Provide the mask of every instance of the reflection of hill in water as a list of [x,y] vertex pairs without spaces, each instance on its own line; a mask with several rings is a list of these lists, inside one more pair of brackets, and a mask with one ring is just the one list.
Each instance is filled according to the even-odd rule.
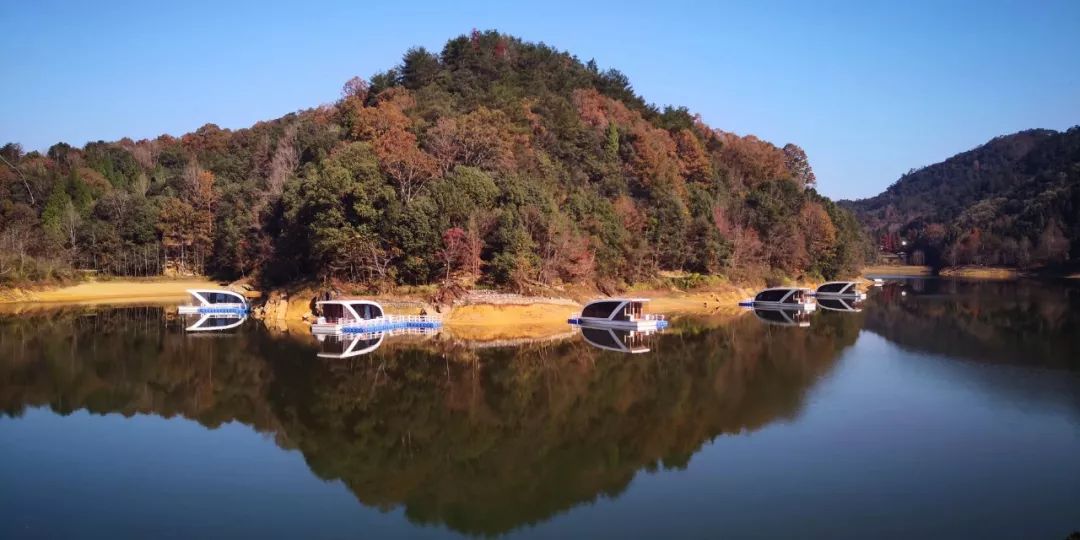
[[887,290],[876,298],[872,309],[866,311],[866,328],[903,347],[918,351],[977,361],[1080,370],[1080,286],[1063,282],[1014,281],[1006,282],[967,282],[948,280],[912,281],[909,294],[900,297],[899,289]]
[[313,472],[325,479],[341,479],[363,503],[386,509],[402,505],[411,521],[440,524],[469,533],[498,533],[547,518],[582,502],[623,491],[638,470],[684,466],[701,445],[718,435],[750,430],[797,414],[807,391],[833,364],[840,349],[854,342],[861,320],[859,315],[823,316],[809,329],[770,328],[747,316],[712,330],[686,324],[652,342],[653,353],[634,356],[603,352],[578,341],[535,347],[459,351],[449,344],[432,343],[417,347],[388,344],[369,356],[344,360],[317,360],[314,346],[272,338],[253,324],[231,339],[199,339],[166,329],[161,309],[123,309],[53,319],[0,319],[0,406],[11,415],[28,406],[48,405],[60,414],[81,408],[98,413],[183,415],[211,427],[234,419],[275,435],[280,445],[301,450]]

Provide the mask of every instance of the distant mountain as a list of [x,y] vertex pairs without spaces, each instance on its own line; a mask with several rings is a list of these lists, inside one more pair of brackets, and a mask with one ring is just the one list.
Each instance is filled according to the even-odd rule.
[[1027,267],[1054,265],[1080,258],[1080,125],[1064,132],[1036,129],[998,137],[981,146],[930,166],[909,172],[878,196],[856,201],[841,201],[840,205],[851,209],[887,252],[905,250],[911,253],[911,262],[937,266],[970,264]]

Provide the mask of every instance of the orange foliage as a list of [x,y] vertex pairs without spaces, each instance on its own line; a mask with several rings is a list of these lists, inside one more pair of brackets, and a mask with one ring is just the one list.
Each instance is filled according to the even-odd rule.
[[826,210],[819,202],[809,202],[800,210],[799,221],[800,227],[805,236],[806,242],[806,248],[810,257],[816,260],[822,258],[835,245],[837,237],[837,231]]
[[678,155],[680,162],[680,173],[689,181],[703,182],[709,180],[712,176],[712,165],[704,146],[691,130],[683,129],[676,134],[676,142]]
[[741,137],[730,133],[720,132],[718,135],[722,143],[721,152],[721,159],[730,167],[733,174],[733,178],[747,186],[751,186],[759,182],[781,178],[789,178],[790,174],[786,162],[786,157],[782,150],[771,144],[761,140],[752,135]]

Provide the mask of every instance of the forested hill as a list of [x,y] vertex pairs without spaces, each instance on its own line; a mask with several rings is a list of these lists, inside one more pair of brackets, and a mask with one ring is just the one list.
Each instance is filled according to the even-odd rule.
[[804,151],[792,143],[781,148],[751,136],[739,136],[707,126],[685,108],[655,108],[634,92],[625,76],[552,48],[492,32],[476,32],[450,40],[440,53],[411,48],[396,68],[345,83],[340,101],[233,131],[210,124],[180,137],[90,143],[80,149],[60,142],[43,154],[9,144],[0,149],[0,281],[34,280],[86,269],[120,276],[202,271],[223,278],[254,276],[271,283],[330,278],[374,286],[427,283],[453,278],[513,287],[574,282],[624,284],[645,280],[662,269],[741,275],[836,275],[851,272],[859,262],[859,228],[853,216],[813,190],[815,179]]
[[852,209],[886,250],[898,250],[905,239],[914,262],[935,265],[1005,265],[1025,268],[1056,265],[1080,258],[1080,125],[1065,131],[1031,130],[998,137],[979,147],[930,166],[906,174],[877,197],[841,204]]

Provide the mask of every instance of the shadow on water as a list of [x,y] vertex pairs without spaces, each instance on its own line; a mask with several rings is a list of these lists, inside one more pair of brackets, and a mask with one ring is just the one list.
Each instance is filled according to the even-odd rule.
[[246,324],[225,335],[183,333],[183,322],[159,308],[78,309],[24,317],[0,317],[0,407],[8,416],[19,416],[27,407],[46,407],[61,415],[82,409],[97,414],[181,416],[211,428],[235,420],[273,437],[279,447],[300,450],[312,472],[324,479],[342,481],[363,504],[385,509],[402,507],[411,522],[443,525],[471,534],[496,534],[541,521],[584,502],[620,495],[639,471],[683,468],[702,445],[719,436],[750,431],[799,414],[808,390],[834,366],[840,351],[854,343],[862,323],[862,314],[822,314],[810,329],[767,326],[749,315],[721,323],[705,320],[680,320],[668,332],[650,337],[648,354],[629,355],[597,349],[580,339],[530,346],[478,349],[442,339],[389,340],[365,355],[338,359],[320,358],[318,342],[273,336],[258,324]]

